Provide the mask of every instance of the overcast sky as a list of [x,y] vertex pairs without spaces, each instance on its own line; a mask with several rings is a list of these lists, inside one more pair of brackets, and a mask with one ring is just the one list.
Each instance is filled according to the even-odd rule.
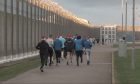
[[[77,16],[79,16],[80,17],[88,20],[94,24],[121,24],[121,2],[123,1],[119,0],[54,0],[54,2],[56,2],[66,9],[70,11]],[[132,0],[128,0],[128,24],[131,25],[132,23]],[[140,24],[140,0],[136,0],[136,19],[137,17],[136,22],[138,24]]]

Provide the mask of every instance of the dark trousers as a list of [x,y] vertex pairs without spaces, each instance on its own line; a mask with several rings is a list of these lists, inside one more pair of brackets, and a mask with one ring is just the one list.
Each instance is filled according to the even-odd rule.
[[66,60],[67,53],[66,46],[64,49],[64,57]]
[[50,48],[49,53],[50,61],[49,65],[53,64],[52,63],[53,55],[53,50],[54,49]]
[[77,66],[79,66],[79,58],[81,58],[81,64],[83,61],[83,57],[82,59],[83,51],[81,50],[77,51],[76,52],[76,56]]
[[40,54],[41,64],[40,70],[41,69],[43,68],[46,63],[47,65],[48,55],[42,54]]
[[52,60],[53,56],[52,55],[48,56],[50,57],[49,61],[50,60],[49,66],[50,65],[54,62]]
[[56,63],[60,63],[61,54],[61,50],[55,50],[56,56]]

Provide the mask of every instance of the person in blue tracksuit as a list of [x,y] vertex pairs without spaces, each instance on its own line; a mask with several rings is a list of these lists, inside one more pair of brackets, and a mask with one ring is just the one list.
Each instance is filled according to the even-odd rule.
[[54,48],[56,55],[56,66],[59,62],[60,63],[61,54],[62,44],[62,42],[58,39],[60,38],[56,38],[54,42]]
[[84,47],[83,43],[83,39],[82,41],[81,36],[77,36],[77,38],[74,42],[75,44],[75,48],[76,56],[77,66],[79,66],[79,58],[81,58],[81,64],[83,61],[83,56],[82,58],[83,52],[83,45]]
[[64,59],[64,46],[65,48],[64,44],[66,40],[66,39],[61,36],[60,35],[59,39],[62,43],[61,56],[62,59]]

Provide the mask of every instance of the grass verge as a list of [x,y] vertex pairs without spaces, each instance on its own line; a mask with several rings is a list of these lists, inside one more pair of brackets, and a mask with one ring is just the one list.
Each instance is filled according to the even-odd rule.
[[131,50],[128,50],[128,54],[127,57],[119,57],[117,52],[114,53],[114,63],[115,67],[114,65],[115,69],[114,67],[115,71],[115,81],[116,83],[114,84],[140,84],[140,49],[137,49],[135,52],[135,69],[132,69],[131,66]]
[[[132,47],[134,45],[132,43],[130,44],[131,43],[127,43],[127,47]],[[114,44],[113,47],[114,48],[118,48],[120,46],[118,44]],[[140,46],[140,43],[136,43],[135,46]]]
[[40,64],[39,60],[40,62],[39,57],[32,57],[34,58],[30,58],[21,60],[14,62],[7,63],[3,64],[0,65],[0,81],[5,81],[18,75],[32,69],[38,67]]

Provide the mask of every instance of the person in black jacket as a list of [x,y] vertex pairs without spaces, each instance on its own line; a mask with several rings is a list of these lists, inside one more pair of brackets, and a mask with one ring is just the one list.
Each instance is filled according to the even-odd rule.
[[65,46],[64,50],[65,48],[65,54],[66,52],[65,56],[67,61],[67,65],[69,65],[69,61],[71,61],[72,64],[72,54],[74,50],[74,42],[71,36],[68,36],[64,44]]
[[40,41],[36,47],[36,49],[40,50],[39,54],[40,53],[41,62],[41,66],[40,69],[42,73],[43,71],[44,73],[43,68],[45,64],[46,63],[47,63],[49,52],[49,46],[47,42],[46,41],[46,37],[43,36],[41,42]]

